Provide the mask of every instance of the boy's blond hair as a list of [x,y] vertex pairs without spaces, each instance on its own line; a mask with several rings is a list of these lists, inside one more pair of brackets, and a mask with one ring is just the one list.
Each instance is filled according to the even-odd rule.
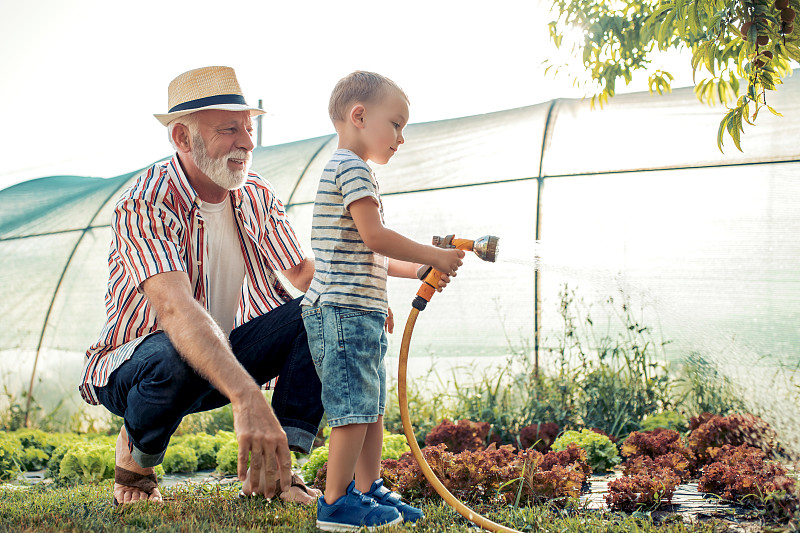
[[331,94],[328,109],[330,118],[334,124],[345,119],[352,105],[358,102],[368,103],[382,97],[389,88],[398,91],[408,103],[408,97],[400,87],[390,79],[377,73],[364,71],[355,71],[338,81]]

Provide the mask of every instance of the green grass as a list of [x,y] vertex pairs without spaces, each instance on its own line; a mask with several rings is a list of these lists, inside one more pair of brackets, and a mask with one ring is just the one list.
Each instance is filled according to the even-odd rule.
[[[22,489],[0,488],[0,528],[4,531],[45,532],[64,531],[123,532],[135,531],[164,532],[202,531],[215,532],[270,531],[292,533],[315,532],[315,506],[308,507],[278,501],[270,502],[260,499],[241,500],[237,498],[239,484],[220,486],[214,484],[182,486],[164,490],[165,504],[142,503],[114,509],[111,505],[111,480],[100,483],[70,486],[39,485]],[[728,531],[726,524],[715,519],[687,526],[677,514],[655,523],[650,517],[591,511],[562,512],[546,506],[519,509],[501,508],[485,514],[492,520],[520,531],[571,532],[676,532],[708,533]],[[422,503],[426,518],[414,527],[398,526],[381,530],[387,533],[409,532],[422,533],[474,533],[477,529],[441,501]]]

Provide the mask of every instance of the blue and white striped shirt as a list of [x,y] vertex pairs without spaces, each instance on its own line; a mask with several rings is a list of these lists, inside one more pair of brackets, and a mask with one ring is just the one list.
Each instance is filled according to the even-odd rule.
[[369,249],[361,238],[348,208],[352,202],[367,197],[373,198],[377,204],[383,222],[383,210],[376,179],[367,164],[350,150],[339,149],[334,154],[323,171],[317,193],[313,214],[311,243],[315,258],[315,275],[301,305],[335,305],[345,307],[386,312],[388,308],[386,285],[388,259]]
[[[90,405],[98,403],[93,387],[105,386],[111,373],[130,357],[138,344],[148,335],[160,330],[157,318],[140,287],[147,278],[163,272],[182,271],[189,277],[195,299],[209,310],[209,279],[205,267],[206,252],[204,224],[198,207],[201,201],[186,177],[176,155],[167,162],[154,165],[143,174],[122,195],[115,207],[112,220],[113,235],[109,253],[109,278],[105,300],[107,319],[98,341],[87,350],[87,359],[79,384],[81,395]],[[251,171],[244,186],[229,193],[238,228],[238,236],[244,259],[245,273],[234,323],[236,327],[291,300],[275,273],[301,264],[304,255],[283,207],[271,185],[257,174]]]

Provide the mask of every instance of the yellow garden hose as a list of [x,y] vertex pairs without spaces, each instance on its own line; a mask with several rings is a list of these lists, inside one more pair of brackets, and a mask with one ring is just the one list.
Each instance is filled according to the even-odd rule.
[[462,516],[479,526],[490,531],[506,533],[520,533],[519,531],[505,527],[490,520],[470,509],[449,492],[431,469],[421,452],[411,425],[408,409],[407,386],[407,367],[409,347],[414,326],[420,309],[412,308],[407,321],[402,340],[399,360],[398,379],[398,387],[399,405],[404,432],[412,452],[427,480],[441,497]]

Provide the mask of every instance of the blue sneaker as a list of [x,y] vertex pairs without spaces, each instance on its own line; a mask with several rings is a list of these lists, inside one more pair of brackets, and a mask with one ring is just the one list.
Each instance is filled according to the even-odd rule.
[[322,531],[339,532],[360,531],[363,527],[372,532],[381,527],[402,523],[403,518],[394,506],[381,504],[357,490],[353,480],[346,489],[346,494],[331,504],[327,504],[323,497],[318,498],[316,527]]
[[395,507],[402,515],[404,522],[410,522],[412,523],[424,518],[424,514],[421,510],[406,503],[401,500],[401,496],[397,493],[389,490],[383,486],[383,479],[374,481],[367,495],[374,499],[377,503]]

